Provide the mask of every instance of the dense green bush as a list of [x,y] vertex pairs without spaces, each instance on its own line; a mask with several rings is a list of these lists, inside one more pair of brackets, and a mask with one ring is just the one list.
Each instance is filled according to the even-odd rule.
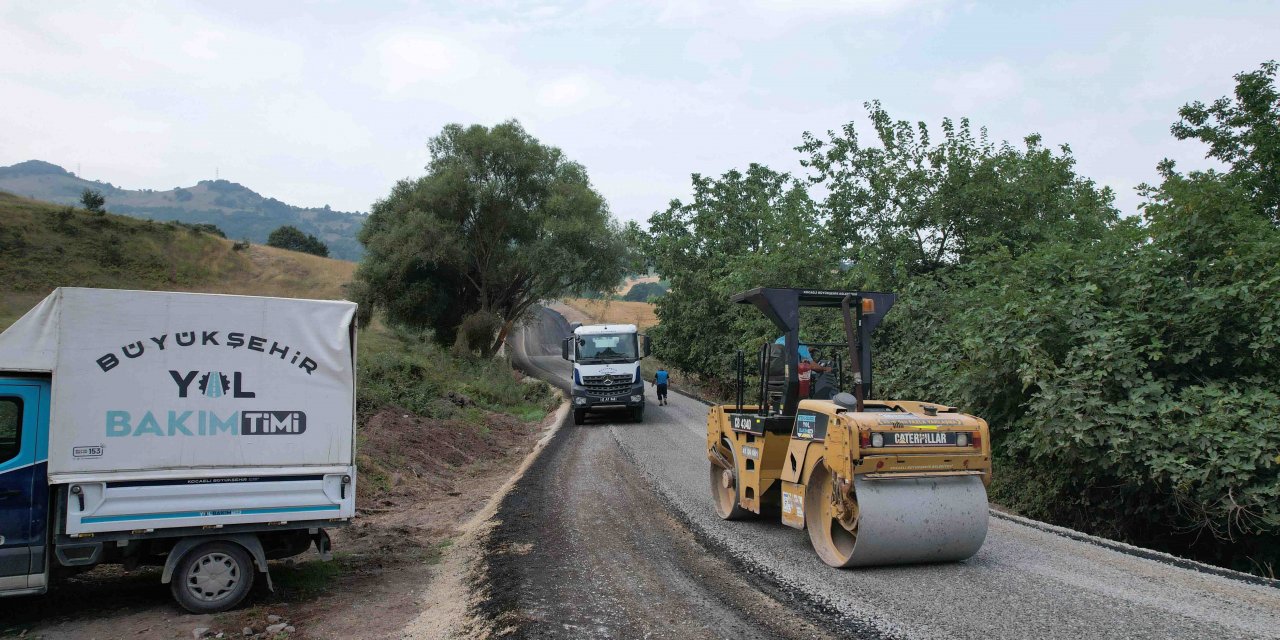
[[632,285],[623,296],[623,301],[650,302],[664,295],[670,287],[661,282],[643,282]]
[[558,400],[548,385],[540,381],[522,382],[505,360],[454,355],[428,338],[430,333],[406,329],[363,329],[360,335],[358,409],[363,418],[384,407],[397,407],[425,417],[482,421],[479,409],[506,413],[525,419],[538,419],[554,408]]
[[929,398],[955,403],[990,420],[999,458],[995,499],[1039,517],[1151,545],[1191,549],[1207,559],[1249,569],[1280,559],[1280,429],[1276,429],[1280,401],[1280,232],[1249,206],[1248,200],[1216,175],[1171,176],[1147,209],[1146,224],[1126,223],[1100,243],[1051,242],[1015,258],[997,251],[942,278],[908,286],[888,322],[877,368],[884,395]]
[[[992,144],[963,122],[943,121],[941,140],[933,141],[926,126],[892,121],[875,102],[868,106],[878,145],[863,145],[852,124],[824,139],[806,134],[801,150],[825,198],[813,204],[799,183],[761,167],[711,180],[694,176],[695,198],[651,217],[648,254],[675,288],[659,301],[654,351],[666,362],[702,378],[725,379],[733,351],[772,337],[772,327],[726,303],[729,293],[759,285],[895,290],[900,300],[877,333],[876,395],[946,402],[989,419],[996,459],[992,499],[1034,517],[1269,575],[1280,562],[1280,233],[1276,208],[1280,162],[1274,63],[1254,72],[1239,74],[1235,97],[1185,106],[1172,133],[1208,143],[1208,155],[1230,166],[1225,172],[1178,173],[1171,162],[1160,163],[1161,184],[1141,188],[1146,200],[1141,217],[1119,218],[1109,191],[1076,174],[1069,147],[1053,152],[1029,135],[1023,148]],[[802,339],[838,338],[837,326],[816,321]]]
[[328,247],[314,235],[305,233],[296,227],[289,225],[285,225],[273,230],[266,241],[269,246],[306,253],[323,257],[328,257],[329,253]]

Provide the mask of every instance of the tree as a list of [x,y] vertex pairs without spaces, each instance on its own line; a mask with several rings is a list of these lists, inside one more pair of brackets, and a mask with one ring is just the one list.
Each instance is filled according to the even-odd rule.
[[655,355],[668,364],[708,380],[729,374],[736,349],[754,350],[751,340],[765,338],[772,329],[755,313],[745,313],[727,300],[731,293],[757,286],[825,286],[834,278],[828,265],[840,264],[827,235],[823,231],[818,209],[801,184],[789,175],[752,163],[745,172],[730,170],[717,179],[693,175],[693,198],[688,204],[674,199],[667,209],[649,218],[651,236],[645,249],[655,267],[671,285],[670,291],[656,301],[656,313],[661,323],[650,331],[654,339]]
[[448,343],[456,340],[488,357],[497,351],[513,326],[535,303],[574,291],[614,288],[631,260],[620,228],[610,215],[603,197],[592,188],[584,166],[566,159],[560,149],[542,144],[513,120],[491,127],[450,124],[428,144],[432,156],[425,177],[398,182],[386,198],[376,202],[359,236],[368,251],[356,275],[362,300],[385,310],[391,322],[434,329],[437,341]]
[[273,247],[302,252],[323,257],[328,257],[329,253],[327,246],[314,235],[307,234],[292,225],[284,225],[272,231],[268,238],[267,244]]
[[1231,165],[1229,176],[1233,183],[1241,187],[1255,201],[1258,211],[1280,225],[1280,94],[1275,85],[1278,63],[1273,60],[1262,64],[1258,71],[1236,74],[1235,98],[1221,97],[1208,106],[1198,100],[1179,109],[1180,120],[1171,127],[1172,133],[1180,140],[1195,138],[1209,145],[1207,156]]
[[85,208],[90,211],[98,214],[105,213],[104,207],[105,203],[105,198],[100,191],[85,188],[82,193],[80,201]]
[[894,121],[877,101],[865,104],[879,145],[863,145],[852,122],[823,139],[806,132],[798,150],[809,155],[802,163],[813,171],[809,181],[823,186],[829,192],[823,204],[829,219],[829,230],[843,246],[846,256],[883,287],[899,286],[915,275],[930,274],[1001,246],[1016,254],[1043,240],[1055,237],[1099,237],[1118,216],[1111,191],[1075,174],[1071,149],[1064,144],[1056,154],[1043,146],[1039,135],[1028,135],[1021,150],[1007,143],[993,144],[982,128],[975,136],[968,119],[941,121],[942,139],[936,143],[924,122]]
[[633,285],[623,296],[623,301],[649,302],[662,296],[668,291],[669,287],[659,282],[641,282]]

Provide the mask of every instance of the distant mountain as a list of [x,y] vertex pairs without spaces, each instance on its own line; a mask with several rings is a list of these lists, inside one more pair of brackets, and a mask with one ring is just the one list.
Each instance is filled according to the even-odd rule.
[[38,160],[31,160],[0,169],[0,190],[35,199],[64,204],[77,204],[84,189],[96,189],[105,196],[107,210],[114,213],[155,220],[216,224],[231,239],[247,239],[256,243],[265,243],[270,232],[283,225],[292,225],[321,239],[330,248],[330,257],[358,261],[364,252],[356,237],[366,217],[360,213],[334,211],[327,208],[300,208],[261,195],[243,185],[225,180],[203,180],[194,186],[163,191],[122,189],[108,183],[83,179],[57,165]]

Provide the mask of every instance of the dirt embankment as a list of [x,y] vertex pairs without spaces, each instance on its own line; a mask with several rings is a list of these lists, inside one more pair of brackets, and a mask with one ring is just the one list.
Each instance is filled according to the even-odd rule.
[[[448,557],[467,550],[455,548],[477,513],[503,485],[554,421],[524,422],[504,414],[488,413],[480,427],[454,420],[430,420],[393,408],[384,409],[367,419],[362,427],[361,462],[366,474],[360,492],[361,516],[354,525],[335,534],[335,548],[349,555],[342,560],[349,572],[327,590],[328,594],[292,608],[292,619],[308,638],[384,638],[401,636],[406,626],[421,618],[450,618],[450,630],[466,628],[466,590],[444,598],[432,586],[438,579],[456,579],[457,567]],[[407,637],[440,637],[415,633]]]
[[[562,416],[557,412],[540,421],[526,422],[505,414],[485,412],[480,423],[429,419],[391,406],[362,419],[359,434],[358,516],[350,526],[330,530],[336,560],[324,564],[311,551],[291,561],[272,562],[273,594],[260,580],[243,608],[217,616],[186,615],[172,602],[154,567],[130,572],[109,565],[57,583],[47,596],[0,600],[0,637],[60,639],[131,638],[142,640],[192,638],[195,629],[209,629],[208,636],[243,637],[244,628],[252,628],[260,637],[302,639],[442,637],[469,627],[466,574],[469,563],[454,557],[467,555],[470,544],[459,544],[484,519],[477,516]],[[293,627],[293,632],[267,636],[262,632],[277,618]],[[469,399],[455,394],[450,400],[465,404]],[[445,589],[436,584],[442,580],[456,587]],[[411,623],[418,630],[405,636]]]

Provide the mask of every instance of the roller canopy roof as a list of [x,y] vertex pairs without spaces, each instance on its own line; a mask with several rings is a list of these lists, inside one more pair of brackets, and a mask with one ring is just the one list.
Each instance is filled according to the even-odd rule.
[[772,321],[781,331],[786,332],[797,329],[799,322],[798,311],[799,307],[840,308],[845,297],[852,296],[855,302],[860,299],[870,299],[874,301],[875,312],[864,316],[864,325],[868,330],[873,330],[896,301],[896,294],[879,292],[789,288],[760,287],[734,294],[730,299],[736,303],[753,304]]

